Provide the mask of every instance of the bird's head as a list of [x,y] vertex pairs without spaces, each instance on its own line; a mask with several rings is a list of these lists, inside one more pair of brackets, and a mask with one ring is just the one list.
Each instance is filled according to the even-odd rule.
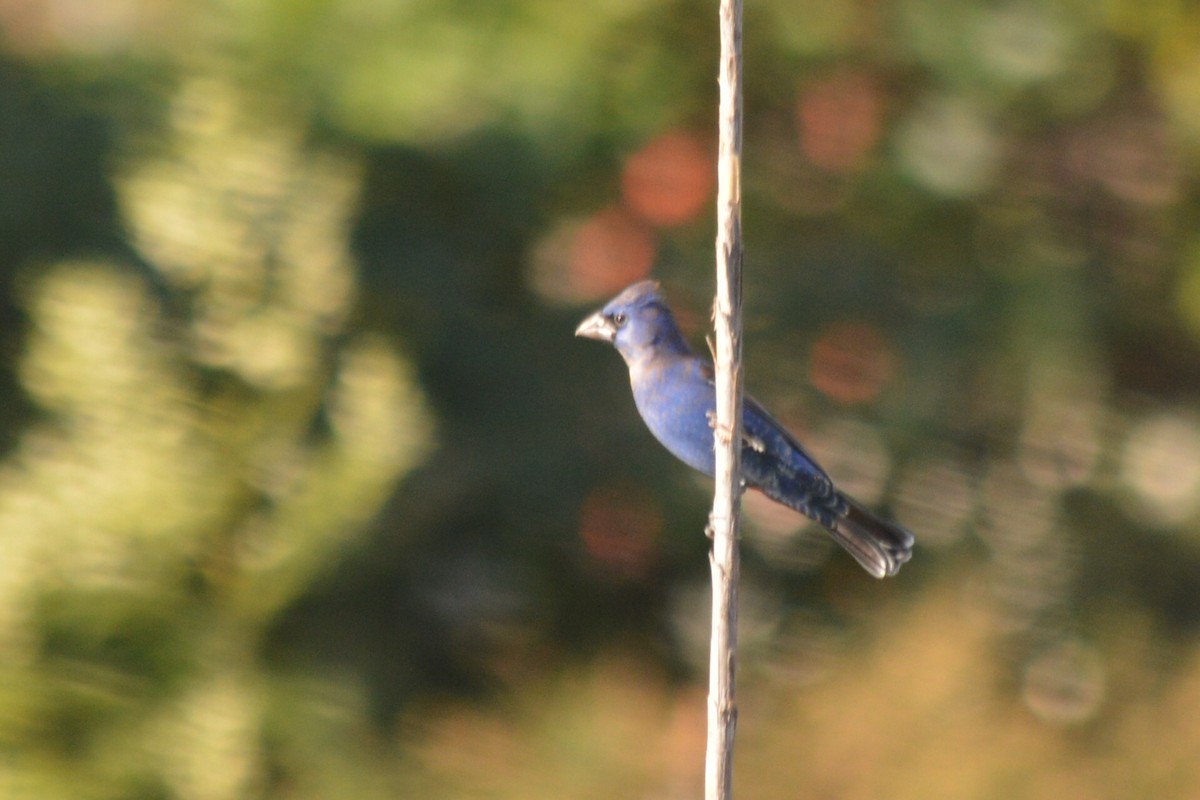
[[655,353],[657,349],[666,348],[674,352],[689,352],[688,348],[679,331],[656,281],[643,281],[630,286],[601,309],[584,320],[576,329],[575,335],[594,339],[612,344],[630,364]]

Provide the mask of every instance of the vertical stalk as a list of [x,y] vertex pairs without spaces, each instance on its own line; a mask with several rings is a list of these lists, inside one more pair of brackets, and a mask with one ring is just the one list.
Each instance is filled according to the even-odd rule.
[[741,274],[742,262],[740,173],[742,138],[741,30],[742,0],[720,0],[719,141],[716,258],[716,295],[714,307],[716,391],[716,423],[714,428],[715,480],[714,500],[709,522],[712,550],[710,556],[713,594],[705,800],[729,800],[732,796],[732,759],[737,717],[735,694],[736,665],[739,513],[741,488],[740,457],[742,394],[741,344]]

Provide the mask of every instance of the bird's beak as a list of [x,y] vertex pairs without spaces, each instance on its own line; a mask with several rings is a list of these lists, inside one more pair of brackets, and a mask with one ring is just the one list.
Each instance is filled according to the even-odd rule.
[[575,336],[589,338],[612,344],[616,334],[616,328],[610,320],[601,312],[597,312],[582,321],[575,331]]

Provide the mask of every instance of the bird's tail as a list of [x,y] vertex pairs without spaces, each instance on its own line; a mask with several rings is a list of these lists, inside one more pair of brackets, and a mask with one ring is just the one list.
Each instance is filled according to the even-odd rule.
[[858,561],[860,565],[876,578],[884,578],[895,574],[911,557],[914,538],[912,534],[897,524],[881,519],[860,506],[851,498],[841,495],[848,507],[848,513],[837,520],[830,530],[836,540]]

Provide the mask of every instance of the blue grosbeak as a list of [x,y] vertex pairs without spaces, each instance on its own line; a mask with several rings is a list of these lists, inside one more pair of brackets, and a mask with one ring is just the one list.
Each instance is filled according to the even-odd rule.
[[[576,335],[611,343],[627,363],[636,407],[651,433],[674,455],[693,468],[712,477],[714,470],[715,383],[712,362],[695,354],[682,335],[655,281],[642,281],[631,286],[578,326]],[[878,518],[835,487],[831,479],[785,428],[748,395],[743,402],[741,465],[744,484],[820,523],[871,574],[879,579],[895,574],[911,556],[914,537],[900,525]]]

